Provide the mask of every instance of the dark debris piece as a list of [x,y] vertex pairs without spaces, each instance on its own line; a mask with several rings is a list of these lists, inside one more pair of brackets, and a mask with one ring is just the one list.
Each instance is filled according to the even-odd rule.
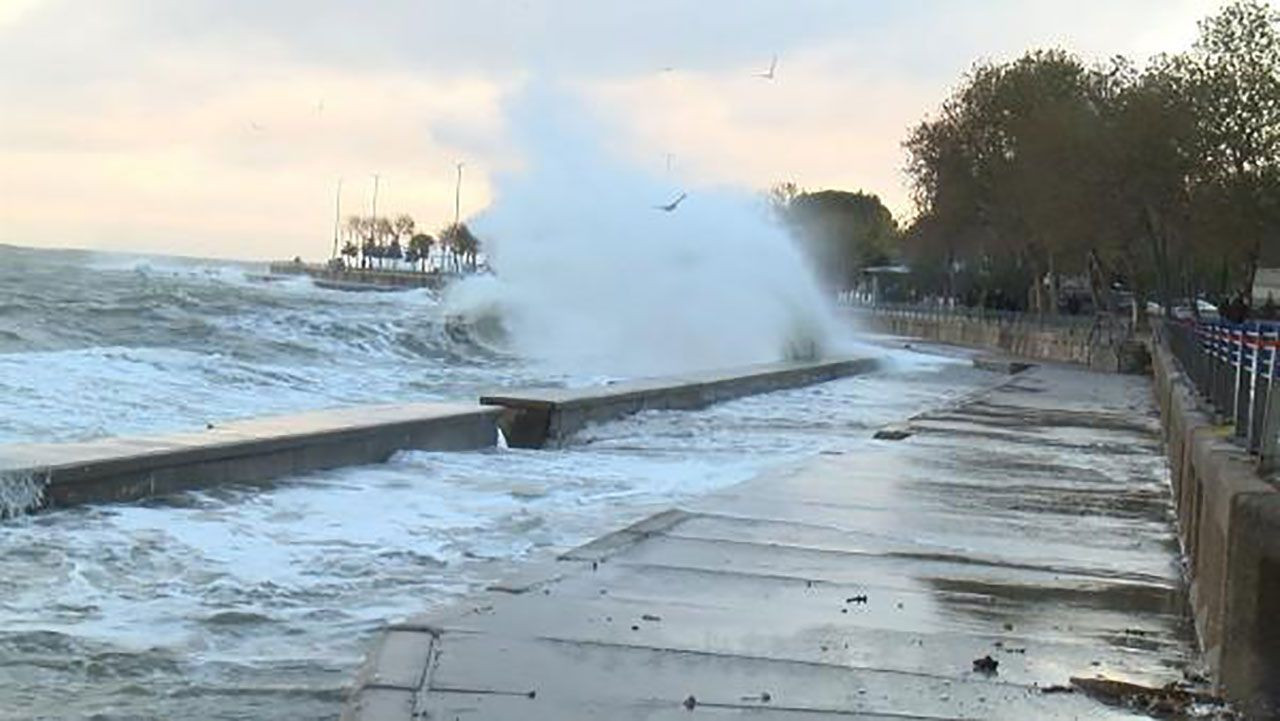
[[995,675],[998,671],[999,662],[989,655],[974,660],[972,664],[974,672],[990,675]]
[[683,701],[683,705],[686,710],[692,711],[697,705],[697,701],[695,696],[691,694]]
[[902,429],[881,429],[874,434],[873,438],[877,440],[885,440],[896,441],[905,439],[911,436],[912,432]]

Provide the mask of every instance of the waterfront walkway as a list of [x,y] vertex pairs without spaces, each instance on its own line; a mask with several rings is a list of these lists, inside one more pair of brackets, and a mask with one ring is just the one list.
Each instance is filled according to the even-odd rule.
[[1180,679],[1197,658],[1182,587],[1170,498],[1148,379],[1039,366],[985,392],[903,423],[899,441],[850,438],[846,449],[787,472],[771,473],[607,536],[444,612],[412,621],[390,632],[366,669],[346,711],[350,718],[473,720],[669,719],[743,717],[758,719],[1096,719],[1142,717],[1084,694],[1061,692],[1071,677],[1107,676],[1156,686]]

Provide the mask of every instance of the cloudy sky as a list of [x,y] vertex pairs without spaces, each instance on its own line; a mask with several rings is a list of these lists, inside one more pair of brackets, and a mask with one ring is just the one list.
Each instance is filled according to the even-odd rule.
[[[430,229],[452,219],[455,161],[465,161],[462,213],[475,214],[494,201],[493,177],[519,168],[521,153],[510,110],[519,95],[538,83],[556,87],[605,130],[615,152],[643,170],[670,175],[679,186],[733,185],[757,189],[787,179],[807,188],[833,187],[877,192],[898,214],[908,214],[901,144],[907,128],[933,110],[976,59],[1007,59],[1031,47],[1062,46],[1095,60],[1119,53],[1138,58],[1188,47],[1198,19],[1216,10],[1221,0],[658,0],[374,0],[0,0],[0,243],[113,249],[239,258],[327,256],[338,178],[343,178],[343,214],[367,210],[375,173],[380,175],[379,212],[407,211]],[[755,78],[778,55],[775,80]]]

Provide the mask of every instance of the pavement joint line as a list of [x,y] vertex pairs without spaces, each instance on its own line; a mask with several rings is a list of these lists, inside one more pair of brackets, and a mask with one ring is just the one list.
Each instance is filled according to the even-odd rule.
[[707,651],[675,647],[611,642],[587,639],[571,639],[539,635],[531,637],[539,641],[560,645],[642,651],[716,659],[759,662],[763,663],[847,671],[857,671],[880,674],[942,681],[950,683],[960,680],[989,686],[1033,690],[1034,686],[967,674],[947,675],[926,672],[832,663],[800,659],[769,657],[719,651]]
[[907,425],[918,418],[937,411],[962,407],[969,404],[986,395],[1002,389],[1013,384],[1024,377],[1032,375],[1036,372],[1038,367],[1033,367],[1022,373],[1013,375],[999,380],[991,385],[980,387],[925,409],[907,417],[903,423]]
[[1000,561],[949,554],[916,553],[892,551],[883,552],[851,551],[783,543],[765,543],[749,540],[708,538],[667,533],[664,538],[715,544],[742,546],[753,548],[786,550],[823,555],[857,558],[888,558],[947,563],[970,566],[979,566],[1072,575],[1098,580],[1115,581],[1145,585],[1160,586],[1159,582],[1167,579],[1135,573],[1119,574],[1107,574],[1099,571],[1073,567],[1064,567]]
[[429,693],[447,693],[467,695],[486,695],[520,697],[532,699],[536,698],[536,690],[521,691],[492,689],[475,689],[443,687],[433,687],[426,690]]
[[666,534],[670,529],[701,514],[677,508],[671,508],[650,515],[634,523],[569,550],[556,558],[561,561],[580,561],[597,562],[604,561],[648,539]]
[[[774,573],[765,573],[685,566],[647,562],[624,561],[617,562],[619,566],[641,569],[649,568],[665,571],[684,572],[702,575],[715,575],[745,578],[753,578],[811,584],[815,586],[823,585],[836,587],[871,588],[908,593],[918,593],[918,589],[893,586],[877,586],[851,582],[836,581]],[[960,597],[976,596],[981,597],[991,597],[986,594],[960,594],[953,592],[947,592]],[[1167,591],[1175,589],[1156,586],[1157,590]],[[1097,579],[1078,579],[1090,581]]]

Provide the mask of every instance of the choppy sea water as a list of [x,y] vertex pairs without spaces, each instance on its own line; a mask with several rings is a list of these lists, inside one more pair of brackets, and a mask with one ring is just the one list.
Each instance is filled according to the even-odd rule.
[[439,298],[427,289],[400,293],[352,293],[316,288],[303,278],[264,283],[265,265],[0,247],[0,443],[28,440],[58,441],[155,431],[202,428],[209,421],[359,403],[463,398],[496,386],[565,379],[548,370],[450,338]]
[[[961,358],[919,354],[897,348],[882,372],[803,389],[743,399],[698,412],[651,413],[585,430],[567,448],[551,451],[489,450],[465,453],[404,452],[386,464],[313,474],[268,485],[191,492],[140,504],[84,507],[0,521],[0,719],[336,719],[344,691],[380,625],[447,603],[503,575],[517,562],[546,557],[685,499],[830,450],[868,442],[869,431],[992,381]],[[0,408],[0,442],[78,438],[190,427],[212,419],[351,403],[426,398],[468,399],[480,388],[538,381],[573,381],[529,364],[459,346],[442,331],[438,301],[428,294],[343,294],[311,288],[305,281],[263,284],[252,281],[253,268],[0,249],[17,255],[0,272],[0,389],[13,401]],[[51,285],[33,287],[27,278],[45,274]]]

